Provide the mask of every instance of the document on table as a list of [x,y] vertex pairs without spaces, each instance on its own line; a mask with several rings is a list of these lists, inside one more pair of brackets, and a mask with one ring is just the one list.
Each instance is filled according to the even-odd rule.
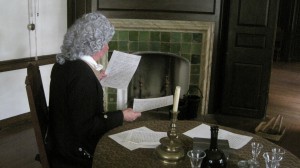
[[138,99],[134,99],[133,108],[134,111],[141,112],[150,110],[163,107],[168,106],[173,104],[173,95],[171,95],[169,96],[162,97],[156,98]]
[[109,136],[110,138],[114,140],[118,143],[131,151],[140,148],[154,148],[160,144],[159,140],[164,137],[167,137],[167,133],[165,132],[156,132],[146,127],[141,127],[139,128],[138,128],[130,130],[115,134]]
[[[218,138],[220,139],[224,139],[229,141],[229,147],[235,149],[239,149],[241,148],[249,142],[252,138],[253,137],[237,134],[221,129],[219,129]],[[206,138],[210,139],[211,137],[210,125],[202,124],[184,133],[183,134],[192,138],[197,137],[202,138]]]
[[137,144],[146,145],[155,145],[155,146],[159,144],[160,139],[167,136],[167,133],[165,132],[147,132],[134,130],[136,131],[130,131],[129,135],[126,140],[133,143]]
[[141,56],[126,53],[114,50],[111,58],[105,71],[105,72],[107,76],[100,81],[100,82],[102,86],[114,88],[119,89],[127,89],[128,85],[132,78],[137,68],[141,58]]

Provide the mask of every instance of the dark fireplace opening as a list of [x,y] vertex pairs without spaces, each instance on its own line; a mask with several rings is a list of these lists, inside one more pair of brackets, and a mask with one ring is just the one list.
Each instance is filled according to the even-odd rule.
[[132,105],[134,98],[143,98],[141,99],[150,98],[154,98],[161,97],[169,95],[173,95],[176,86],[181,86],[181,91],[180,93],[181,97],[186,93],[189,87],[190,77],[190,64],[189,60],[185,58],[175,54],[162,52],[136,52],[132,54],[139,55],[142,57],[138,67],[128,87],[128,104]]

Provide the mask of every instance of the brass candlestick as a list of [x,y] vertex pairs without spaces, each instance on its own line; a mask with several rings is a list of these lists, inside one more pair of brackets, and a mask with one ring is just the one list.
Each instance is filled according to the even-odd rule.
[[168,137],[161,138],[160,141],[161,144],[156,148],[155,152],[159,159],[165,163],[168,164],[176,164],[183,159],[185,154],[184,151],[183,146],[181,142],[178,138],[178,135],[176,130],[176,126],[177,116],[179,112],[173,112],[172,110],[172,117],[168,133],[167,132]]

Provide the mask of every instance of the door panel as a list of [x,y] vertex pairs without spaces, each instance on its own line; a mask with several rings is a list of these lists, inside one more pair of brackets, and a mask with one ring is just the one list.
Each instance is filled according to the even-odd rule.
[[[269,1],[263,0],[264,1],[256,0],[240,0],[238,5],[238,25],[244,25],[261,26],[266,27],[267,25],[268,17],[269,5]],[[254,12],[257,11],[259,12]]]
[[296,0],[293,2],[295,3],[294,6],[293,20],[291,26],[292,24],[291,33],[291,60],[294,61],[300,61],[300,2]]
[[225,71],[225,80],[222,101],[222,108],[221,113],[248,117],[259,118],[264,118],[268,96],[269,84],[271,69],[274,40],[274,34],[277,20],[278,0],[231,0],[230,3],[229,22],[227,47]]

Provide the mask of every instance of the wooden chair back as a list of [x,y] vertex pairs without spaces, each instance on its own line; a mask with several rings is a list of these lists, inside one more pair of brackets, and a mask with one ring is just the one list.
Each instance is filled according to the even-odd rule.
[[35,62],[31,62],[28,64],[26,82],[25,80],[27,94],[29,103],[30,111],[35,134],[38,147],[39,154],[36,156],[39,156],[39,161],[40,161],[43,168],[50,168],[49,162],[48,161],[49,157],[48,152],[46,146],[46,139],[48,127],[48,108],[46,100],[40,72],[38,63],[36,60]]

